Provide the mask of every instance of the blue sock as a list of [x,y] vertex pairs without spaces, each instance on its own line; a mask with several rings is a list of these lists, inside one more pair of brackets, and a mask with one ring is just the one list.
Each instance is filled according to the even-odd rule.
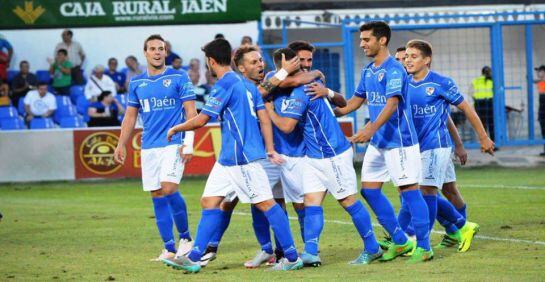
[[455,208],[449,201],[441,197],[438,197],[437,201],[438,213],[441,217],[453,224],[459,229],[460,229],[464,226],[466,221],[465,219]]
[[[274,235],[275,245],[275,254],[277,254],[277,256],[283,257],[283,250],[279,241],[279,240],[275,233]],[[280,205],[280,206],[284,212],[284,213],[288,218],[288,213],[284,206]],[[289,217],[288,219],[288,225],[289,223]]]
[[305,242],[304,237],[304,223],[305,211],[304,209],[300,210],[295,209],[296,212],[298,217],[298,223],[299,221],[301,235],[303,242]]
[[252,223],[255,235],[263,251],[269,254],[273,253],[270,231],[270,227],[269,222],[267,218],[263,212],[253,205],[251,207]]
[[232,211],[222,211],[221,214],[221,221],[218,227],[218,228],[212,237],[208,245],[212,247],[218,247],[222,237],[229,226],[232,214]]
[[447,234],[454,234],[458,229],[456,226],[444,218],[438,212],[437,217],[436,217],[438,222],[444,227]]
[[466,210],[467,206],[465,203],[464,206],[456,210],[463,216],[463,217],[467,219],[467,217]]
[[203,253],[206,249],[207,245],[211,238],[217,230],[221,220],[222,220],[222,211],[217,208],[215,209],[203,209],[201,218],[198,226],[193,248],[188,256],[191,261],[196,262],[200,261],[201,257]]
[[369,189],[363,188],[361,191],[362,196],[364,197],[374,212],[377,218],[380,223],[386,230],[390,235],[395,244],[402,245],[407,242],[407,238],[405,234],[401,228],[400,228],[395,215],[395,212],[389,200],[385,196],[380,189]]
[[191,241],[190,233],[188,227],[188,220],[186,204],[184,199],[180,193],[177,191],[174,193],[166,196],[171,210],[173,219],[179,233],[179,239],[185,239]]
[[423,197],[428,207],[429,221],[430,222],[429,227],[429,231],[432,232],[435,221],[436,216],[437,218],[437,196],[435,195],[425,195]]
[[265,216],[266,216],[270,225],[278,239],[284,252],[285,257],[288,261],[293,262],[298,259],[298,254],[294,243],[289,224],[288,218],[283,209],[277,203],[271,208],[265,212]]
[[364,247],[367,252],[371,254],[376,254],[380,248],[376,239],[374,233],[369,213],[360,201],[356,201],[355,203],[350,206],[345,208],[350,215],[354,224],[360,235],[364,243]]
[[176,253],[176,249],[175,244],[173,230],[173,222],[171,214],[169,207],[168,200],[164,197],[159,197],[157,198],[152,198],[154,209],[156,224],[158,228],[161,237],[164,243],[164,247],[167,251],[171,252]]
[[[398,216],[398,222],[400,226],[401,229],[404,230],[407,235],[412,236],[414,235],[414,229],[412,229],[411,222],[411,215],[408,207],[406,203],[402,201],[400,211],[399,209]],[[412,230],[412,234],[408,233],[410,225]]]
[[304,228],[305,248],[305,252],[314,255],[318,255],[318,248],[320,235],[323,229],[324,224],[324,220],[323,209],[321,206],[306,206],[305,209]]
[[417,241],[417,246],[422,248],[428,251],[431,249],[429,237],[429,226],[430,224],[428,208],[420,190],[409,190],[407,191],[402,191],[401,193],[403,200],[409,208],[410,213],[412,217],[411,220],[414,227]]

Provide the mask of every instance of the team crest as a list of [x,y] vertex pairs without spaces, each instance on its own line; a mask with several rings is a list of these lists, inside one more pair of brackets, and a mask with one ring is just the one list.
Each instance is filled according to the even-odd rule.
[[378,74],[378,80],[379,82],[383,80],[382,79],[384,78],[384,73],[382,72]]
[[171,83],[171,80],[169,79],[165,79],[163,80],[163,84],[165,87],[169,87]]
[[427,87],[426,90],[426,94],[429,96],[433,95],[433,94],[435,90],[435,88],[433,87]]

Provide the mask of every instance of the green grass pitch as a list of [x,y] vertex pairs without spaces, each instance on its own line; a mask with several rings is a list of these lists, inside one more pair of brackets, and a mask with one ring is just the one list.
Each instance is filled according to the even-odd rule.
[[[141,191],[141,181],[129,180],[98,182],[27,184],[0,185],[0,211],[5,215],[0,224],[0,281],[49,280],[103,281],[107,280],[132,281],[198,280],[203,281],[293,280],[373,280],[380,281],[429,280],[456,281],[541,280],[545,278],[545,173],[543,168],[529,169],[474,168],[457,170],[460,188],[469,206],[468,217],[481,225],[480,237],[476,238],[469,252],[461,254],[452,249],[436,251],[436,258],[428,263],[409,266],[405,264],[406,257],[387,263],[374,263],[368,266],[351,266],[346,264],[358,255],[363,245],[348,216],[329,195],[324,205],[326,222],[321,242],[321,256],[324,264],[318,268],[306,268],[301,271],[285,273],[267,272],[264,268],[248,270],[243,267],[244,261],[251,258],[259,248],[252,231],[248,205],[239,205],[221,244],[218,259],[197,275],[187,275],[148,260],[160,254],[162,244],[154,223],[152,205],[149,195]],[[191,231],[193,236],[200,216],[199,199],[206,179],[185,179],[180,186],[188,204]],[[394,188],[388,185],[383,189],[398,209],[399,201]],[[296,220],[292,219],[291,224],[298,249],[303,249]],[[439,242],[441,234],[433,233],[432,240],[434,244]],[[377,235],[382,236],[381,227],[375,227]],[[289,207],[290,216],[295,216],[293,209]],[[442,231],[437,223],[434,230]]]

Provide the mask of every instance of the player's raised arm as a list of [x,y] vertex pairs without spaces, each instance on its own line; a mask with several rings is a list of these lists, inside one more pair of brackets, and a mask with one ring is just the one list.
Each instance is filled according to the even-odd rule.
[[264,80],[258,87],[259,92],[261,93],[262,97],[266,97],[273,89],[280,85],[280,83],[288,77],[288,75],[300,69],[300,65],[299,58],[295,57],[287,61],[286,60],[284,54],[282,54],[282,61],[281,65],[282,67],[274,76],[269,79]]
[[449,132],[449,133],[454,143],[455,147],[455,153],[456,157],[458,157],[461,163],[461,165],[465,165],[467,161],[467,157],[468,155],[458,131],[453,121],[449,115],[447,124]]
[[347,102],[343,95],[332,90],[328,88],[323,84],[315,82],[313,82],[306,87],[306,91],[307,95],[314,96],[310,99],[313,100],[324,97],[327,97],[332,104],[338,107],[347,107]]
[[487,134],[479,117],[474,109],[467,101],[464,101],[458,105],[458,108],[463,111],[465,115],[478,135],[480,146],[481,144],[481,151],[493,155],[494,149],[494,143]]

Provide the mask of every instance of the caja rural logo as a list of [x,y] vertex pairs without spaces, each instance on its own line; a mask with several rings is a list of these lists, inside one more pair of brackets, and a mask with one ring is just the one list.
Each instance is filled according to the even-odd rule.
[[114,152],[118,142],[118,138],[115,134],[106,132],[99,132],[90,135],[85,138],[81,144],[80,147],[79,153],[81,161],[84,167],[95,174],[104,175],[112,174],[122,167],[114,161]]

